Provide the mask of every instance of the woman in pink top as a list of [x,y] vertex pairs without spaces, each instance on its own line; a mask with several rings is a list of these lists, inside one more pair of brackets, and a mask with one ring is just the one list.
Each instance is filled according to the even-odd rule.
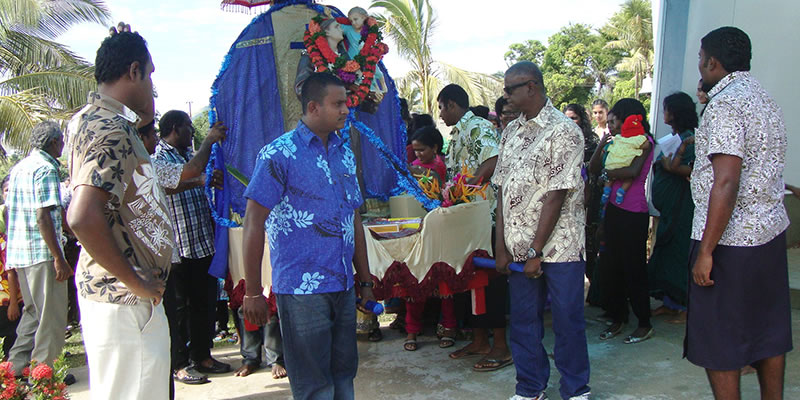
[[[410,169],[413,174],[425,174],[429,171],[432,176],[441,181],[446,179],[446,168],[444,163],[442,150],[443,146],[443,138],[439,131],[433,126],[425,126],[415,131],[411,141],[416,157]],[[403,346],[406,351],[416,351],[418,346],[417,335],[422,332],[425,301],[412,302],[406,301],[406,326],[407,337]],[[447,348],[455,345],[455,336],[457,325],[454,298],[450,296],[441,298],[441,318],[440,323],[443,329],[441,333],[439,345],[440,348]]]
[[[601,174],[601,179],[616,181],[612,188],[612,194],[621,186],[621,180],[634,179],[621,204],[607,202],[604,223],[605,243],[603,281],[606,286],[601,289],[606,295],[606,308],[612,320],[612,324],[600,335],[600,339],[607,340],[619,334],[628,320],[628,299],[638,320],[638,327],[623,341],[629,344],[643,341],[652,337],[654,331],[650,322],[650,313],[648,289],[646,248],[649,224],[649,210],[645,190],[645,182],[652,164],[653,152],[653,140],[646,117],[642,122],[648,141],[642,149],[643,153],[632,161],[630,166],[612,170],[605,170],[602,165],[610,136],[606,136],[602,140],[590,163],[590,173]],[[638,100],[627,98],[617,102],[608,113],[608,125],[611,135],[619,135],[623,121],[630,115],[646,115],[645,107]]]
[[417,174],[422,173],[426,173],[428,169],[435,173],[440,181],[446,179],[446,167],[443,158],[442,147],[443,149],[443,138],[439,131],[433,126],[426,126],[417,130],[412,137],[411,144],[415,152],[416,158],[412,163],[412,172]]

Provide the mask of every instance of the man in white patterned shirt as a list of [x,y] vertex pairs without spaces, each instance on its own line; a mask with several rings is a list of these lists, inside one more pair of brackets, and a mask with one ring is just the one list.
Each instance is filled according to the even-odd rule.
[[748,35],[735,27],[723,27],[709,33],[701,41],[699,68],[704,90],[710,99],[696,134],[696,162],[691,179],[695,207],[690,258],[693,278],[689,285],[689,309],[684,354],[691,362],[705,368],[715,399],[740,399],[740,369],[751,364],[758,372],[762,399],[782,399],[786,352],[792,349],[792,337],[785,231],[790,223],[783,204],[783,176],[787,139],[781,109],[750,72],[751,44]]
[[[437,98],[441,117],[447,126],[453,127],[445,159],[447,170],[447,179],[452,179],[465,166],[475,177],[470,183],[475,184],[479,181],[485,183],[490,182],[497,162],[498,148],[497,134],[491,122],[475,115],[469,109],[469,96],[463,88],[455,84],[450,84],[441,90]],[[473,330],[473,342],[449,355],[454,359],[473,354],[486,354],[483,358],[473,365],[474,371],[493,371],[507,366],[513,363],[505,338],[506,327],[505,312],[508,284],[505,276],[498,276],[490,280],[486,290],[486,312],[482,315],[470,315],[468,323]],[[491,201],[491,212],[494,213],[495,189],[491,186],[487,192],[487,200]],[[490,346],[489,333],[490,328],[493,332],[494,341]],[[456,296],[463,300],[468,295],[460,294]]]
[[[584,138],[578,126],[554,107],[546,95],[542,73],[533,62],[519,62],[505,73],[505,96],[521,113],[520,117],[510,123],[503,133],[498,163],[493,182],[499,186],[496,231],[496,261],[498,272],[509,274],[510,304],[510,342],[517,372],[516,392],[510,400],[542,400],[547,398],[546,391],[550,373],[550,362],[542,342],[544,331],[544,307],[548,293],[552,299],[551,306],[555,336],[554,361],[561,375],[559,391],[562,399],[588,400],[590,370],[583,312],[583,288],[585,265],[583,182],[581,170],[583,164]],[[510,262],[524,263],[524,272],[509,272]]]

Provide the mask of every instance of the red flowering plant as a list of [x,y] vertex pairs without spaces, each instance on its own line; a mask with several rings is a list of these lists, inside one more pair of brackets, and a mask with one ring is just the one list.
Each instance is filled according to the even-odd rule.
[[67,400],[69,397],[66,390],[66,385],[63,381],[66,374],[66,366],[62,356],[54,363],[55,369],[45,364],[36,364],[32,362],[29,381],[31,387],[29,400]]
[[66,375],[67,366],[63,355],[55,361],[53,368],[45,364],[38,364],[33,360],[30,367],[23,368],[22,377],[15,377],[12,362],[0,362],[0,400],[65,400],[69,399],[66,389],[66,385],[63,381]]
[[[2,362],[0,365],[0,399],[5,400],[23,400],[27,398],[28,389],[26,385],[15,377],[13,371],[11,362]],[[24,376],[29,371],[28,367],[23,373]]]
[[[356,90],[348,92],[347,107],[357,107],[369,93],[378,63],[388,51],[388,47],[384,42],[377,21],[373,18],[367,18],[361,32],[362,37],[360,43],[363,43],[361,50],[351,61],[346,53],[337,55],[328,43],[326,33],[321,27],[325,19],[322,15],[318,15],[309,22],[303,41],[312,63],[315,67],[316,72],[330,72],[337,76],[348,85],[356,85]],[[350,24],[349,19],[340,17],[336,19],[339,23]]]

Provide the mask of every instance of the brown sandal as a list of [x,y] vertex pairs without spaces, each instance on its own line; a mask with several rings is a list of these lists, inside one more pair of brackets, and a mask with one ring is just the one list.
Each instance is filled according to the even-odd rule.
[[495,359],[491,359],[487,358],[479,361],[473,366],[473,370],[477,372],[486,372],[495,371],[503,368],[512,364],[513,364],[513,359],[511,358],[505,360]]

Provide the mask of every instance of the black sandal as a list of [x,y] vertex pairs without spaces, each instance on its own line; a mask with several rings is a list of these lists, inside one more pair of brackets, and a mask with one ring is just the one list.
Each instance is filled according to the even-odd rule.
[[380,328],[375,328],[369,332],[367,337],[370,342],[378,342],[382,340],[383,338],[382,332],[381,332]]
[[622,331],[625,325],[624,323],[613,323],[612,325],[599,335],[600,340],[607,340],[619,335]]
[[200,373],[191,367],[187,367],[182,370],[186,373],[183,377],[179,376],[178,371],[173,372],[173,380],[186,384],[191,385],[202,384],[210,382],[207,376]]

